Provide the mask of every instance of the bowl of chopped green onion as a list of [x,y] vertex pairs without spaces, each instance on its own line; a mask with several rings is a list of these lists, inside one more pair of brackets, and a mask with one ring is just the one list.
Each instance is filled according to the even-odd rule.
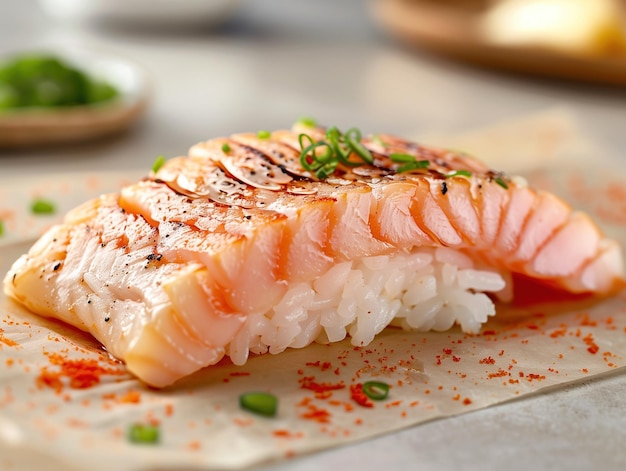
[[147,79],[140,67],[130,62],[119,59],[82,51],[65,51],[61,52],[37,52],[17,53],[0,60],[0,148],[28,147],[62,143],[78,142],[112,135],[130,127],[145,111],[149,96]]

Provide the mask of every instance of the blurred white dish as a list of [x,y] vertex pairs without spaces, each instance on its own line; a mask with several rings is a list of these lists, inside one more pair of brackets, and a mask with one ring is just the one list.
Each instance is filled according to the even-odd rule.
[[157,24],[164,25],[169,24],[202,23],[217,23],[231,14],[239,4],[239,0],[96,0],[39,0],[40,5],[44,11],[54,18],[65,20],[91,21],[96,20],[146,24]]
[[121,59],[82,50],[43,51],[41,52],[58,57],[90,76],[108,83],[118,90],[120,96],[107,102],[63,108],[18,108],[0,113],[0,148],[9,148],[28,147],[84,141],[115,134],[128,128],[140,118],[146,109],[150,94],[149,81],[144,71],[137,65]]

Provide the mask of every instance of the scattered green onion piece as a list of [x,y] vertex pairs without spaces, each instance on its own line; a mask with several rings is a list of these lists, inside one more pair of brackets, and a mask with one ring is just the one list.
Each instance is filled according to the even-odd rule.
[[4,234],[4,225],[3,221],[0,220],[0,236],[3,236]]
[[373,400],[383,400],[388,397],[389,389],[389,385],[383,382],[375,381],[368,381],[363,384],[363,393],[368,397]]
[[269,393],[261,392],[251,392],[240,395],[239,399],[240,405],[243,409],[256,414],[268,417],[273,417],[277,414],[278,401],[277,397]]
[[426,160],[419,160],[421,161],[417,161],[406,163],[405,165],[401,165],[396,171],[399,173],[407,172],[418,169],[424,169],[429,167],[430,163],[430,161]]
[[345,137],[346,142],[351,150],[361,158],[365,162],[369,164],[373,164],[373,158],[371,154],[361,143],[362,136],[360,131],[355,128],[351,128],[346,132]]
[[31,205],[31,209],[32,213],[37,214],[52,214],[56,212],[56,207],[54,203],[48,200],[42,199],[36,199]]
[[430,160],[416,160],[415,156],[409,154],[403,153],[392,153],[389,157],[392,161],[398,163],[403,163],[396,170],[397,173],[401,173],[410,171],[418,169],[424,169],[430,166]]
[[224,153],[229,153],[231,151],[231,147],[230,146],[228,143],[224,143],[221,147],[221,148]]
[[[301,150],[300,159],[301,164],[304,169],[314,172],[319,179],[326,178],[335,171],[339,163],[349,167],[357,167],[366,164],[373,164],[374,160],[370,152],[361,142],[362,136],[360,131],[356,128],[352,128],[344,134],[340,132],[337,127],[330,127],[325,134],[325,140],[314,142],[310,135],[303,133],[299,135],[299,142]],[[362,162],[349,159],[352,154],[356,154],[360,158]],[[314,151],[319,147],[324,147],[325,151],[322,153]]]
[[129,441],[133,443],[144,444],[155,444],[159,442],[160,436],[160,432],[158,427],[154,425],[136,424],[130,425],[128,436]]
[[499,177],[496,177],[494,180],[496,183],[505,189],[508,189],[508,185],[506,184],[504,180]]
[[403,153],[393,153],[389,155],[391,161],[398,163],[403,163],[414,162],[416,161],[415,156],[409,154]]
[[457,170],[449,172],[444,177],[448,178],[456,176],[463,176],[468,177],[468,178],[472,176],[472,172],[465,170]]
[[317,122],[314,118],[308,117],[302,117],[298,119],[297,123],[309,128],[314,128],[317,126]]
[[155,160],[152,166],[152,171],[153,173],[157,173],[161,167],[162,167],[166,160],[164,156],[163,155],[159,155]]
[[271,132],[266,130],[261,130],[257,132],[257,137],[260,139],[269,139],[271,135]]

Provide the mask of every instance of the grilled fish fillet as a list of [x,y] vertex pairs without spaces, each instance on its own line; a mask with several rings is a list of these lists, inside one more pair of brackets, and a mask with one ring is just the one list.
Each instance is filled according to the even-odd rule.
[[[523,180],[499,175],[469,156],[416,144],[386,134],[357,139],[374,160],[357,166],[342,163],[329,175],[320,176],[301,162],[302,132],[309,136],[304,142],[318,142],[327,138],[324,128],[297,126],[289,131],[276,131],[267,136],[240,134],[196,144],[187,156],[170,159],[151,177],[86,203],[67,214],[63,223],[50,229],[11,269],[4,281],[5,293],[37,314],[57,318],[92,334],[110,353],[124,361],[131,372],[151,386],[164,387],[229,355],[237,363],[244,363],[249,351],[276,353],[288,347],[301,347],[315,340],[334,341],[352,334],[353,343],[364,344],[393,320],[401,308],[384,314],[368,312],[334,327],[310,305],[303,313],[304,297],[317,294],[325,275],[376,257],[409,256],[417,250],[450,250],[472,260],[476,267],[502,274],[509,288],[493,287],[503,299],[512,296],[511,284],[520,277],[565,293],[609,294],[624,286],[621,250],[617,243],[604,237],[592,220],[551,194],[528,187]],[[287,314],[272,324],[270,334],[253,334],[271,320],[277,305],[288,305]],[[404,173],[397,159],[422,163]],[[362,334],[366,322],[373,317],[373,334]],[[282,332],[291,332],[285,341],[279,339]]]

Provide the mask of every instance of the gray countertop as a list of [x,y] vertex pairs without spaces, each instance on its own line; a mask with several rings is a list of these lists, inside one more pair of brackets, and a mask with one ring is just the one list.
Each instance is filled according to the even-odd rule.
[[[161,29],[73,25],[58,23],[46,18],[33,1],[0,0],[0,52],[77,44],[137,61],[149,74],[153,87],[152,103],[144,119],[128,133],[110,140],[76,146],[0,153],[0,177],[85,170],[149,169],[157,154],[171,156],[184,153],[191,144],[204,139],[235,132],[289,127],[301,115],[315,116],[320,122],[345,127],[357,126],[366,132],[389,132],[408,136],[466,131],[554,107],[565,107],[573,112],[588,134],[613,154],[626,159],[626,94],[623,90],[508,75],[454,63],[405,48],[386,38],[369,19],[366,1],[243,1],[237,14],[218,28]],[[506,470],[548,469],[625,469],[626,410],[623,403],[626,377],[617,374],[547,395],[540,395],[456,417],[424,424],[373,440],[289,461],[272,467],[280,470],[353,469],[356,462],[362,471],[379,469]]]

